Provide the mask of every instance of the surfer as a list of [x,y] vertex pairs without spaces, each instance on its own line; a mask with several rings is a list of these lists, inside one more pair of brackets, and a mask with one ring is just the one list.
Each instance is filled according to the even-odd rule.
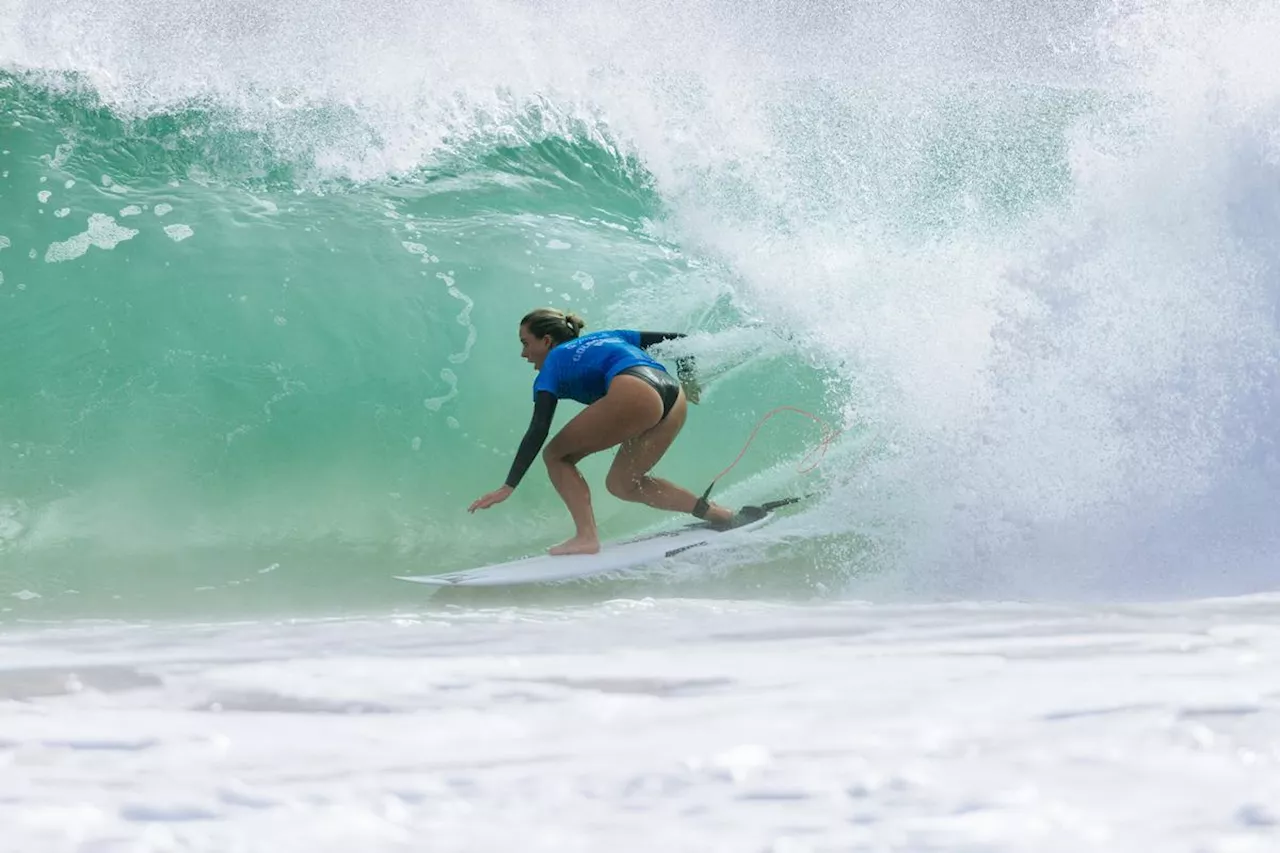
[[543,307],[526,314],[518,327],[523,358],[539,371],[533,385],[534,412],[504,485],[472,502],[469,513],[504,501],[512,494],[547,438],[558,399],[569,398],[586,405],[547,445],[542,454],[550,478],[573,518],[576,528],[575,536],[549,549],[552,555],[597,553],[600,546],[588,485],[576,466],[585,456],[616,446],[620,447],[604,483],[609,492],[618,498],[669,511],[687,512],[719,526],[732,526],[735,512],[699,497],[675,484],[649,474],[679,433],[686,419],[688,401],[697,402],[699,393],[690,359],[677,359],[678,382],[647,351],[652,345],[685,335],[627,330],[607,330],[583,335],[584,321],[574,314]]

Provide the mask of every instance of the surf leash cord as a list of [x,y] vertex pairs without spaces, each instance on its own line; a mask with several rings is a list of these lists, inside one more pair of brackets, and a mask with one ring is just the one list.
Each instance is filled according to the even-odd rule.
[[[828,448],[840,432],[825,421],[810,412],[794,406],[784,405],[775,408],[766,413],[757,423],[735,459],[723,470],[714,477],[695,505],[694,515],[704,515],[709,507],[709,497],[716,483],[727,474],[741,461],[764,423],[777,414],[788,411],[803,415],[818,424],[822,431],[821,440],[801,459],[801,467],[797,467],[797,473],[804,474],[816,468]],[[768,510],[799,501],[800,497],[771,502],[763,508]],[[818,457],[812,464],[805,466],[804,462],[816,453]]]

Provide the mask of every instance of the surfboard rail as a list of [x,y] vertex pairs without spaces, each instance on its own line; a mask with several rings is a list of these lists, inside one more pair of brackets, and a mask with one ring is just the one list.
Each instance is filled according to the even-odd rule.
[[759,516],[726,529],[704,521],[695,522],[675,528],[637,535],[604,543],[598,553],[554,556],[544,553],[486,566],[431,575],[395,576],[397,580],[442,587],[503,586],[561,582],[592,577],[652,565],[715,541],[720,537],[748,532],[767,523],[775,517],[774,510],[800,499],[789,498],[743,509],[739,513],[755,512]]

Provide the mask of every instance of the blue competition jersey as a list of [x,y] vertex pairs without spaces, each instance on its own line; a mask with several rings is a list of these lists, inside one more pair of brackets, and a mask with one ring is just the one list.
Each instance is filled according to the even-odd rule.
[[534,383],[533,392],[535,398],[539,391],[549,391],[559,399],[568,398],[584,404],[591,404],[605,395],[610,381],[618,372],[633,366],[642,365],[664,370],[663,366],[639,348],[640,333],[633,330],[604,330],[583,335],[555,346],[550,350]]

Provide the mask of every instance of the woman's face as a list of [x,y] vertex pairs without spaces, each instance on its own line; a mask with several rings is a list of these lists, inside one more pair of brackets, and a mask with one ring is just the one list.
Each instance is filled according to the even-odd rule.
[[519,332],[519,338],[522,345],[521,356],[539,370],[541,369],[549,351],[555,345],[550,334],[537,339],[527,326],[521,325]]

